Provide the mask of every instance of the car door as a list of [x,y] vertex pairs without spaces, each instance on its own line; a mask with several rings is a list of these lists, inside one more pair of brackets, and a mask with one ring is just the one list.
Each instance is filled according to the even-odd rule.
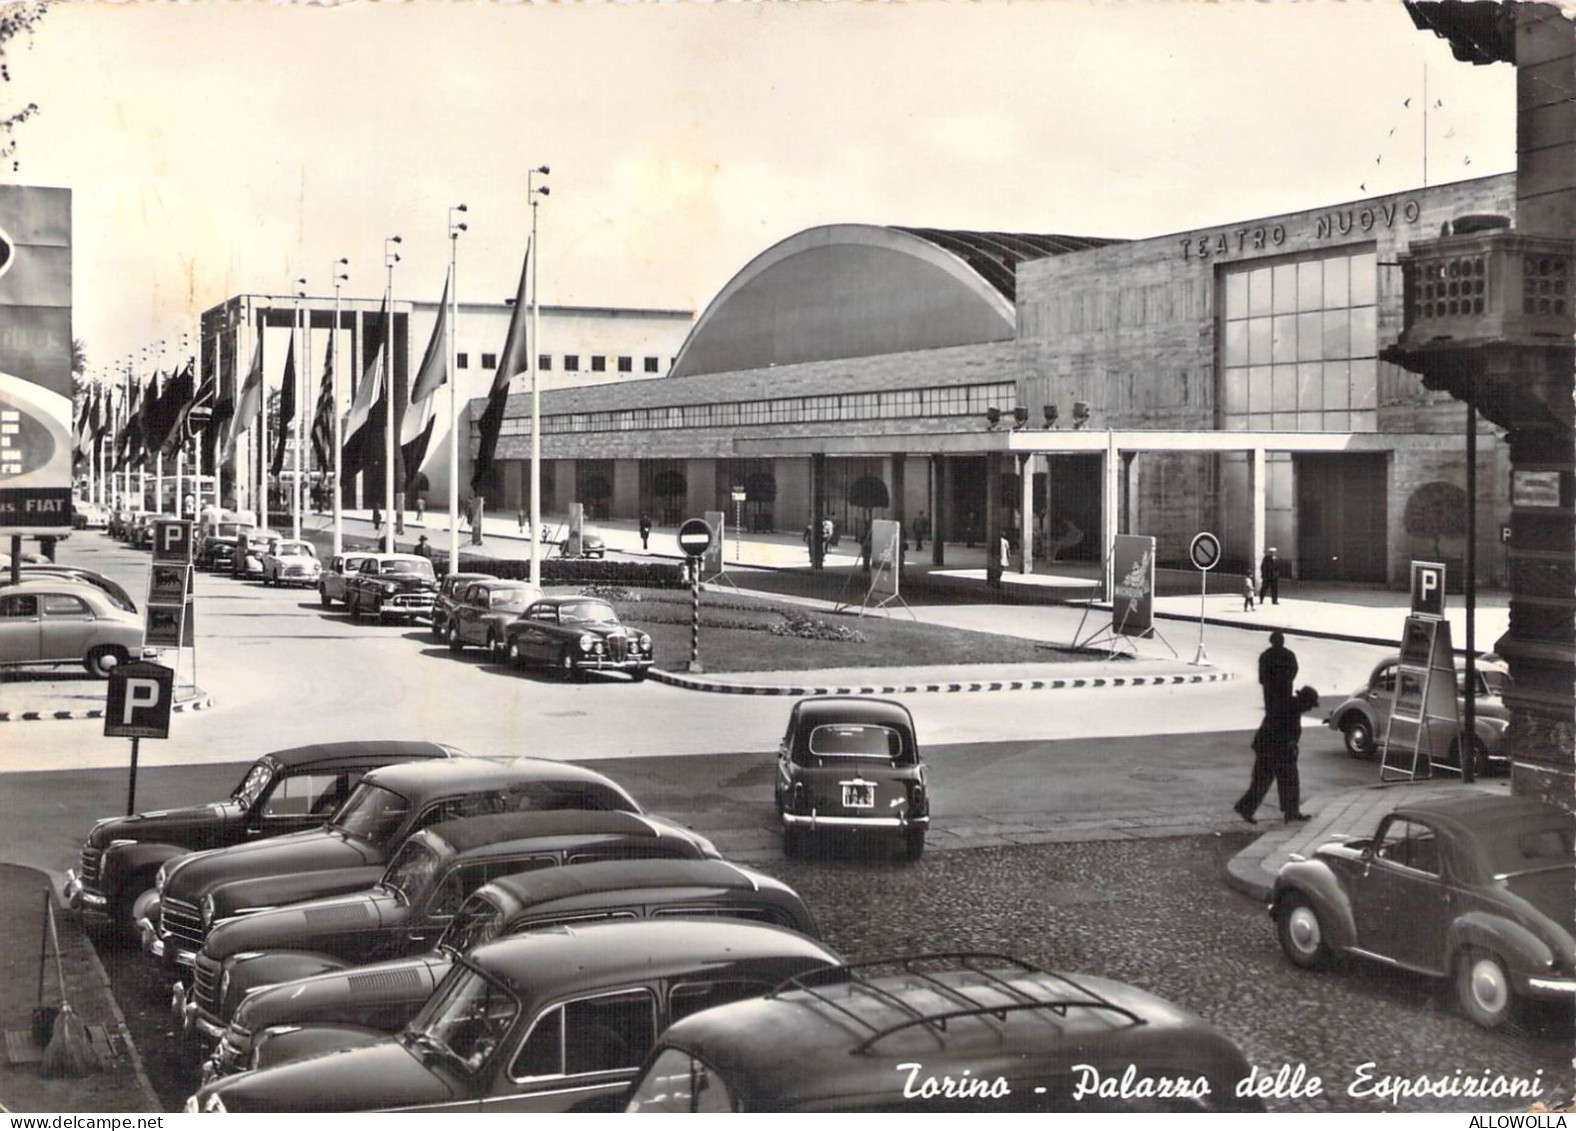
[[658,994],[653,986],[637,986],[592,994],[549,1007],[536,1017],[499,1072],[478,1110],[493,1112],[516,1111],[574,1112],[616,1111],[641,1064],[653,1048],[659,1028]]
[[40,638],[41,620],[39,610],[39,595],[34,593],[12,593],[0,598],[0,662],[17,663],[37,660],[40,656]]
[[481,644],[485,642],[480,629],[482,610],[486,609],[490,591],[485,585],[473,584],[464,590],[461,603],[456,609],[455,618],[462,641],[469,644]]
[[1392,816],[1385,819],[1365,856],[1364,865],[1352,878],[1352,900],[1358,948],[1406,966],[1443,973],[1445,932],[1451,915],[1452,894],[1441,873],[1441,856],[1436,830],[1420,820]]
[[248,835],[260,837],[276,836],[324,825],[348,796],[350,788],[359,775],[343,771],[318,771],[277,776],[269,789],[257,802],[247,823]]
[[94,636],[96,618],[92,609],[84,599],[74,594],[64,593],[40,594],[41,619],[40,636],[43,658],[54,660],[80,660],[86,653]]

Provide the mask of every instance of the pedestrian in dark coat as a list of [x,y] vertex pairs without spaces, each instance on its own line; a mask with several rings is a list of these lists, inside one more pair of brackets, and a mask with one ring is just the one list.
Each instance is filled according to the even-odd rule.
[[1284,634],[1277,629],[1269,634],[1270,647],[1263,651],[1259,658],[1259,681],[1263,690],[1263,702],[1266,713],[1286,710],[1292,702],[1295,679],[1298,672],[1298,663],[1295,654],[1284,645]]
[[1258,596],[1260,605],[1264,604],[1266,593],[1270,596],[1273,603],[1278,605],[1278,582],[1281,564],[1277,556],[1277,547],[1270,546],[1260,562],[1260,586]]
[[649,514],[643,513],[639,519],[639,531],[642,542],[643,551],[649,549],[649,538],[652,527],[652,521]]
[[1233,808],[1245,822],[1256,823],[1255,813],[1265,796],[1272,780],[1276,783],[1279,804],[1286,824],[1308,820],[1310,815],[1301,812],[1298,761],[1302,714],[1317,707],[1321,698],[1316,690],[1306,686],[1291,696],[1283,708],[1267,711],[1252,741],[1255,760],[1248,788]]

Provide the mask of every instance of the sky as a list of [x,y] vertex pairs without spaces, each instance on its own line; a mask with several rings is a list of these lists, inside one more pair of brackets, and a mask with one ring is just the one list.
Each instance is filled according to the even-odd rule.
[[113,4],[56,0],[31,38],[10,43],[0,115],[31,99],[41,109],[18,129],[13,181],[73,189],[75,332],[95,369],[164,343],[172,356],[203,310],[238,292],[289,294],[300,276],[313,294],[332,295],[332,263],[350,258],[348,296],[382,295],[385,237],[401,235],[396,297],[438,300],[448,259],[448,208],[465,202],[469,227],[458,245],[460,300],[500,302],[513,295],[530,229],[526,171],[549,165],[538,216],[541,303],[702,309],[760,251],[812,225],[843,222],[1138,238],[1338,203],[1424,185],[1424,105],[1429,185],[1514,170],[1514,68],[1460,63],[1393,0],[1206,2],[1199,0],[917,0],[906,2],[528,4],[438,0],[320,5],[204,0]]

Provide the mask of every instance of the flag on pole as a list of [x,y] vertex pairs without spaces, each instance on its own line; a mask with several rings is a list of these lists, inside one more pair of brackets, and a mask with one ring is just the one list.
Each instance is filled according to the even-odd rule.
[[118,472],[126,469],[129,464],[134,444],[140,444],[140,438],[135,437],[134,427],[138,417],[140,387],[133,382],[122,407],[123,418],[115,440],[115,464],[113,470]]
[[195,383],[194,362],[188,361],[186,367],[168,383],[162,402],[162,413],[156,425],[155,450],[165,455],[171,455],[182,445],[186,437],[185,422],[196,392]]
[[140,468],[146,465],[146,458],[150,451],[149,442],[149,421],[157,414],[156,403],[158,399],[158,374],[154,373],[143,388],[139,403],[130,458],[132,468]]
[[378,349],[361,380],[343,429],[345,440],[341,473],[346,478],[359,472],[367,463],[367,457],[376,447],[376,441],[381,436],[384,417],[384,353],[380,335]]
[[446,276],[439,314],[410,393],[409,403],[403,418],[400,437],[401,453],[406,474],[406,486],[409,490],[424,461],[436,419],[437,391],[445,382],[447,375],[446,343],[449,312],[449,281]]
[[278,422],[270,470],[271,474],[277,476],[282,472],[287,442],[291,434],[296,410],[295,344],[292,336],[292,342],[287,354],[278,406]]
[[331,470],[332,464],[334,404],[332,376],[333,372],[335,335],[331,333],[326,353],[324,369],[311,429],[311,440],[317,469],[325,473]]
[[249,371],[236,398],[226,432],[221,459],[228,461],[233,453],[239,437],[250,429],[256,417],[261,403],[263,379],[262,366],[262,339],[259,333]]
[[493,476],[493,461],[510,384],[514,376],[528,367],[529,358],[527,336],[529,317],[527,307],[530,249],[528,244],[505,344],[480,424],[480,441],[471,481],[472,491],[480,491]]

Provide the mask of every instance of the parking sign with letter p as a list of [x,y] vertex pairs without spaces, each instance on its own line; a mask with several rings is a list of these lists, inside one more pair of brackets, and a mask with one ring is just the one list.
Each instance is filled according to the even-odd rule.
[[1413,615],[1434,618],[1444,618],[1445,564],[1415,560],[1412,564],[1411,587],[1411,611]]
[[108,680],[104,735],[108,737],[124,737],[168,739],[175,673],[170,667],[146,662],[138,662],[115,668]]

